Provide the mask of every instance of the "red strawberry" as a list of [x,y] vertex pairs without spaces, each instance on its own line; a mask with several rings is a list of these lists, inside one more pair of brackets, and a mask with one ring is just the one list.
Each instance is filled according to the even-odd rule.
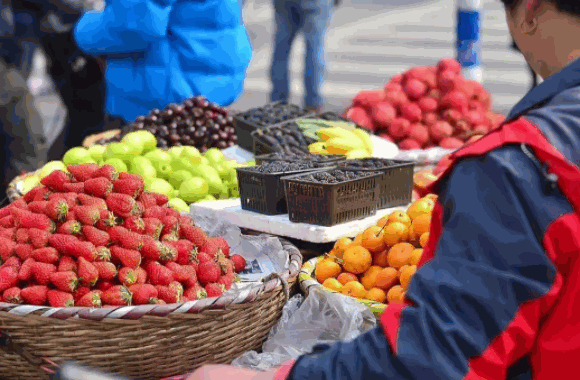
[[61,222],[66,220],[69,209],[68,203],[62,199],[54,199],[47,202],[45,206],[44,213],[46,215],[51,219],[55,221]]
[[174,279],[173,272],[167,268],[157,262],[153,261],[147,264],[146,269],[150,283],[154,285],[168,285],[175,280]]
[[197,251],[193,244],[187,240],[180,240],[176,242],[171,242],[167,243],[177,249],[177,258],[176,260],[179,264],[184,265],[192,263],[194,261]]
[[157,206],[156,198],[154,194],[154,193],[149,192],[147,191],[143,191],[137,199],[144,207],[146,209],[151,208],[149,207]]
[[116,226],[111,228],[108,232],[112,242],[126,249],[139,250],[142,248],[144,243],[142,235],[130,231],[123,227],[119,226]]
[[19,210],[19,212],[15,212],[12,217],[16,216],[15,221],[17,227],[24,228],[34,228],[50,232],[54,232],[56,226],[52,220],[43,214],[35,214],[27,211]]
[[109,181],[113,181],[117,180],[119,175],[118,172],[113,166],[109,165],[104,165],[99,168],[99,169],[95,171],[91,177],[92,178],[97,178],[102,177],[108,179]]
[[100,262],[109,262],[111,259],[111,254],[110,250],[106,247],[100,246],[102,247],[97,247],[97,256],[95,260],[95,261]]
[[25,244],[29,243],[29,230],[27,229],[20,228],[16,230],[15,239],[17,244]]
[[116,267],[113,263],[109,262],[94,262],[93,264],[97,270],[99,274],[99,279],[102,280],[111,280],[116,277],[116,276],[118,272]]
[[187,265],[183,265],[183,266],[173,262],[171,262],[165,265],[173,272],[175,280],[183,284],[187,287],[189,287],[197,283],[197,277],[196,270],[193,266]]
[[199,252],[195,255],[193,264],[197,264],[196,263],[200,264],[210,262],[215,262],[215,258],[213,257],[212,257],[206,253],[202,252]]
[[214,283],[218,281],[221,275],[221,268],[217,263],[213,261],[208,262],[200,263],[197,270],[197,276],[200,283],[203,284]]
[[163,206],[167,204],[169,200],[169,199],[166,195],[157,193],[152,193],[155,198],[156,204],[159,206]]
[[183,238],[188,240],[193,243],[195,247],[200,248],[205,245],[207,241],[207,237],[205,233],[202,229],[198,227],[193,225],[190,226],[186,225],[182,225],[180,231],[180,236]]
[[159,206],[155,206],[151,207],[147,207],[143,215],[144,218],[154,218],[160,220],[160,221],[165,218],[166,214],[166,212],[164,208]]
[[105,200],[101,198],[94,197],[86,194],[80,194],[79,193],[78,198],[79,203],[83,206],[92,206],[97,208],[100,210],[106,210],[107,206]]
[[180,239],[179,238],[178,234],[174,233],[171,233],[162,235],[160,240],[164,242],[176,242]]
[[95,206],[76,206],[73,210],[75,213],[76,217],[82,224],[87,225],[93,225],[100,219],[101,215],[101,211]]
[[15,268],[18,272],[20,270],[22,263],[22,261],[17,257],[13,257],[15,256],[11,257],[1,266],[6,266],[6,267],[10,266]]
[[139,266],[141,261],[141,255],[139,251],[126,249],[116,246],[112,246],[110,250],[112,258],[117,262],[121,263],[124,267],[135,268]]
[[108,233],[104,231],[102,231],[95,227],[88,225],[82,226],[82,231],[87,240],[92,243],[96,246],[107,246],[111,240]]
[[8,239],[11,241],[13,240],[15,236],[16,228],[9,228],[2,230],[0,233],[0,237],[7,239]]
[[68,193],[72,193],[79,194],[84,192],[84,183],[82,182],[78,182],[80,183],[68,183],[63,186],[65,191]]
[[136,284],[145,284],[147,281],[147,272],[144,268],[140,267],[137,267],[135,270],[136,275],[137,273],[137,277]]
[[90,195],[101,198],[105,198],[112,192],[113,188],[113,184],[107,179],[102,177],[90,179],[84,182],[85,192]]
[[229,258],[230,251],[230,247],[226,240],[222,237],[215,237],[217,238],[213,238],[213,242],[222,252],[226,258]]
[[162,235],[174,233],[174,234],[178,232],[179,230],[179,222],[177,218],[176,217],[168,216],[163,217],[161,220],[164,226],[162,231]]
[[21,289],[17,287],[12,287],[4,291],[2,296],[4,302],[15,304],[22,304],[23,302],[21,295]]
[[125,172],[119,172],[118,180],[136,180],[143,181],[143,179],[141,175],[133,174]]
[[30,286],[25,288],[21,290],[20,295],[26,304],[36,305],[41,306],[46,304],[47,298],[48,288],[43,285],[38,285],[34,286]]
[[46,231],[41,230],[37,229],[30,229],[29,232],[29,238],[31,243],[34,248],[42,248],[47,246],[49,238],[49,233]]
[[71,272],[76,273],[78,269],[77,266],[76,262],[72,257],[68,256],[64,256],[60,258],[59,264],[57,270],[59,272]]
[[132,295],[128,288],[122,285],[118,285],[111,288],[102,294],[102,297],[101,297],[103,304],[107,305],[116,306],[124,306],[131,305]]
[[108,290],[112,287],[118,284],[116,281],[108,280],[99,280],[97,283],[96,288],[100,291],[104,292]]
[[202,299],[207,297],[207,293],[205,289],[198,284],[195,285],[190,287],[185,290],[184,295],[183,297],[189,301],[193,301]]
[[31,255],[34,249],[31,244],[16,244],[14,247],[14,253],[23,261],[31,257]]
[[66,221],[75,221],[77,220],[76,215],[74,212],[75,211],[70,210],[67,215],[67,217]]
[[66,253],[66,248],[68,244],[80,241],[75,237],[70,235],[62,234],[52,234],[54,235],[49,235],[49,242],[48,240],[49,245],[55,248],[61,253]]
[[18,280],[23,281],[27,281],[31,278],[32,274],[32,264],[35,263],[35,259],[29,258],[23,262],[18,272]]
[[77,276],[74,272],[70,271],[64,272],[56,272],[51,274],[50,279],[51,283],[58,289],[65,292],[74,292],[78,284],[78,280]]
[[81,298],[87,294],[91,292],[91,290],[89,287],[85,286],[78,286],[76,290],[73,292],[73,296],[75,301],[79,307],[78,303]]
[[130,231],[142,234],[143,233],[145,232],[145,225],[143,219],[137,216],[132,216],[124,220],[123,227],[124,227]]
[[93,286],[98,281],[99,277],[99,273],[96,267],[91,263],[82,257],[78,257],[78,272],[79,280],[81,284],[89,286]]
[[178,218],[180,224],[180,228],[182,226],[191,226],[195,225],[195,224],[191,218],[187,216],[183,215],[180,214],[177,218]]
[[144,186],[143,180],[139,179],[119,179],[113,182],[113,190],[117,193],[125,194],[130,196],[134,198],[137,198],[143,190]]
[[156,286],[158,293],[158,298],[164,301],[168,304],[179,303],[183,295],[183,289],[182,285],[178,282],[173,281],[167,286],[159,286],[161,285]]
[[178,254],[178,252],[176,248],[172,246],[167,243],[162,243],[164,247],[164,249],[161,255],[160,256],[160,260],[164,263],[176,261]]
[[154,285],[148,284],[143,284],[141,285],[132,285],[129,289],[133,294],[133,304],[137,305],[141,305],[152,304],[151,300],[158,298],[158,291]]
[[60,170],[55,170],[47,176],[43,178],[40,182],[45,186],[52,191],[61,192],[66,192],[65,184],[71,183],[71,175]]
[[163,225],[161,221],[159,219],[155,218],[143,218],[143,221],[145,225],[145,229],[144,233],[154,238],[154,239],[158,239],[160,236],[163,229]]
[[71,235],[75,235],[80,234],[82,226],[77,220],[71,220],[62,224],[58,227],[57,232],[58,234]]
[[137,280],[137,275],[133,268],[130,268],[124,267],[119,270],[119,281],[122,285],[129,286],[135,284]]
[[15,251],[16,243],[3,237],[0,237],[0,257],[2,260],[4,262],[15,253]]
[[222,276],[221,276],[217,283],[218,284],[223,285],[225,290],[230,290],[235,280],[235,275],[232,273],[228,273]]
[[11,214],[7,216],[3,217],[0,220],[0,226],[5,228],[9,228],[14,227],[14,219]]
[[90,262],[94,262],[97,256],[97,252],[96,248],[93,243],[81,241],[77,241],[66,244],[65,251],[64,253],[70,256],[77,258],[82,258]]
[[51,307],[70,307],[74,306],[74,299],[72,294],[58,290],[48,290],[47,295],[48,302]]
[[246,261],[243,257],[238,254],[235,254],[231,256],[231,261],[232,261],[234,265],[235,271],[237,273],[244,271],[246,268]]
[[43,263],[39,262],[32,263],[31,270],[32,276],[39,285],[48,285],[50,282],[51,275],[56,272],[56,266],[52,264]]
[[31,256],[35,261],[50,264],[56,264],[59,260],[60,257],[58,252],[55,248],[51,247],[47,247],[41,248],[32,251]]
[[100,217],[96,224],[96,227],[101,230],[106,231],[107,231],[112,227],[116,226],[117,222],[116,223],[116,218],[113,213],[107,210],[101,210],[100,213]]
[[84,307],[99,308],[102,306],[101,296],[99,292],[95,291],[90,291],[89,289],[89,292],[85,294],[76,301],[76,306],[80,307]]
[[211,241],[209,239],[199,250],[200,253],[205,253],[209,255],[209,256],[213,258],[217,257],[217,256],[220,251],[219,247]]
[[69,165],[67,168],[68,170],[78,182],[84,182],[91,178],[92,178],[93,174],[98,170],[99,166],[93,163],[87,163],[85,164],[73,165]]
[[33,213],[41,214],[44,213],[49,202],[50,201],[33,201],[27,205],[27,210]]
[[50,201],[54,199],[61,199],[66,201],[69,207],[69,210],[73,208],[77,203],[78,195],[77,193],[54,193],[49,196],[48,200]]
[[205,285],[205,289],[207,293],[207,298],[209,298],[218,297],[222,295],[225,290],[224,289],[223,285],[215,283],[210,283]]
[[9,266],[3,266],[0,269],[0,293],[16,285],[18,281],[18,271],[15,267]]
[[131,196],[124,194],[112,193],[106,197],[106,202],[109,209],[116,215],[123,217],[129,217],[137,214],[137,209],[135,200]]
[[44,186],[36,186],[25,194],[22,198],[25,202],[30,203],[34,201],[37,197],[44,198],[45,194],[50,191]]

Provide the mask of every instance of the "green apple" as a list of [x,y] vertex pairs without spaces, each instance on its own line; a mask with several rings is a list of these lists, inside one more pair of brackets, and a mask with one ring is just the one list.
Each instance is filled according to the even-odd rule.
[[117,158],[121,160],[126,163],[130,163],[134,156],[132,152],[130,147],[126,144],[119,142],[114,142],[107,145],[107,149],[103,155],[103,160],[107,160],[111,158]]
[[157,175],[159,178],[168,179],[170,174],[172,173],[172,169],[170,165],[168,164],[159,164],[158,166],[152,165],[156,168],[157,174]]
[[178,189],[182,182],[183,182],[193,177],[193,176],[189,171],[183,170],[178,170],[169,174],[168,179],[169,183],[174,187]]
[[207,196],[200,200],[201,202],[214,201],[217,199],[215,197],[211,195],[207,195]]
[[209,151],[208,149],[204,155],[205,159],[206,158],[212,163],[216,164],[220,163],[225,160],[225,157],[221,151],[217,148],[210,148]]
[[201,164],[196,166],[192,167],[191,171],[194,176],[198,176],[204,178],[208,184],[209,188],[209,193],[213,195],[218,195],[222,193],[224,186],[222,181],[217,171],[209,165]]
[[68,172],[66,165],[63,162],[59,161],[50,161],[44,165],[40,171],[39,175],[38,175],[40,180],[47,176],[51,173],[56,170],[60,170],[66,172]]
[[122,142],[124,142],[135,147],[139,150],[139,154],[144,154],[157,148],[157,143],[155,135],[148,131],[141,130],[128,133],[128,134],[123,137]]
[[150,191],[165,195],[169,198],[173,198],[174,194],[174,189],[171,185],[170,183],[163,179],[157,178],[150,182]]
[[193,157],[197,157],[201,156],[201,154],[198,149],[192,146],[183,146],[182,149],[181,153],[181,157],[189,158]]
[[167,206],[181,212],[186,212],[190,211],[190,209],[186,202],[179,198],[171,198],[168,202]]
[[82,147],[75,147],[68,150],[63,157],[62,161],[66,166],[70,165],[88,163],[96,163],[92,157],[88,150]]
[[185,147],[183,146],[173,146],[175,147],[171,147],[167,152],[171,157],[173,161],[174,160],[179,159]]
[[89,146],[88,151],[92,158],[98,163],[103,162],[103,155],[106,150],[106,146],[104,145],[94,145],[90,147]]
[[180,185],[179,192],[180,196],[185,202],[192,203],[196,202],[202,199],[208,195],[209,187],[207,183],[203,178],[199,177],[194,177],[185,181]]
[[144,179],[149,178],[157,178],[157,172],[156,170],[149,160],[141,156],[137,156],[132,160],[130,170],[131,173],[141,175]]
[[170,164],[172,160],[172,156],[168,153],[162,150],[158,149],[156,149],[145,154],[143,157],[147,158],[156,168],[160,165],[163,164],[169,165]]
[[119,172],[128,172],[128,168],[127,166],[121,159],[117,158],[111,158],[104,161],[104,164],[107,164],[112,166]]
[[22,194],[26,194],[27,193],[32,189],[40,184],[40,179],[38,175],[33,175],[24,179],[21,183],[20,190]]

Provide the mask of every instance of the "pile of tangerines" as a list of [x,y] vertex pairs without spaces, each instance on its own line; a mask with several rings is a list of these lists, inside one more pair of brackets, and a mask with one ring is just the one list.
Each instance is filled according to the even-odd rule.
[[315,278],[325,287],[349,296],[381,303],[402,303],[406,292],[428,240],[432,211],[437,198],[432,193],[415,201],[406,211],[395,211],[379,220],[377,224],[368,228],[353,239],[343,238],[337,240],[332,250],[315,266]]

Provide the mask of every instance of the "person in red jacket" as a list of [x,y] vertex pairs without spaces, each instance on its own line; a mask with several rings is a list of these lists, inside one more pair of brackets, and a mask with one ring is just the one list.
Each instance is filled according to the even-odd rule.
[[268,372],[257,372],[225,366],[202,367],[188,379],[218,380],[232,378],[238,380],[337,380],[341,379],[372,380],[476,380],[545,380],[578,378],[577,361],[580,357],[580,15],[580,2],[573,0],[504,0],[509,29],[527,62],[545,80],[528,93],[512,110],[503,124],[477,141],[451,154],[452,162],[430,189],[439,195],[433,214],[429,240],[416,273],[408,288],[404,305],[390,304],[381,317],[380,325],[351,341],[315,347],[313,351]]

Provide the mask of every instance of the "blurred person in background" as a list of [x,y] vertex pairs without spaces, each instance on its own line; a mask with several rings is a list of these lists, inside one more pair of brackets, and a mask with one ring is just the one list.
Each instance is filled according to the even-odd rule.
[[107,86],[106,107],[107,114],[121,118],[126,122],[132,122],[137,116],[145,115],[151,110],[164,107],[170,103],[179,103],[192,96],[203,95],[211,102],[226,106],[234,102],[242,92],[246,69],[250,61],[252,52],[246,31],[242,23],[240,3],[236,0],[107,0],[104,10],[85,13],[75,27],[74,36],[78,45],[85,53],[106,57],[106,82]]
[[288,101],[290,96],[289,69],[289,58],[293,42],[298,32],[303,31],[306,44],[304,79],[305,97],[305,107],[310,110],[320,112],[323,105],[321,90],[326,68],[325,34],[329,24],[333,6],[339,6],[339,0],[274,0],[276,30],[274,40],[274,48],[270,72],[270,78],[273,88],[270,98],[271,102],[282,101]]

